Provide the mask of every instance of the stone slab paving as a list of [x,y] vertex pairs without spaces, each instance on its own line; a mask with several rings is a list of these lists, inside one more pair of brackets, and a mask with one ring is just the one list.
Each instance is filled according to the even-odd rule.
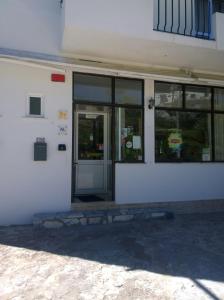
[[143,208],[125,208],[101,210],[97,210],[73,211],[58,213],[47,213],[35,214],[33,220],[33,225],[36,227],[50,229],[58,229],[63,227],[74,226],[83,226],[101,224],[107,224],[124,222],[133,221],[139,221],[159,218],[160,219],[173,219],[173,213],[167,211],[157,210],[153,210],[150,208],[145,207]]
[[46,230],[25,226],[0,227],[0,300],[41,299],[94,299],[111,300],[138,299],[169,300],[173,299],[190,300],[224,299],[224,214],[211,214],[209,215],[197,215],[179,216],[173,220],[153,220],[145,222],[135,222],[122,224],[98,225],[83,227],[66,227],[59,229]]

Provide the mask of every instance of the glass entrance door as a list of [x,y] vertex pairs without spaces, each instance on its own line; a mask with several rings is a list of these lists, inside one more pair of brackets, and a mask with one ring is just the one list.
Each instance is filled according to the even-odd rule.
[[102,112],[81,111],[77,111],[75,121],[76,119],[75,140],[74,166],[75,168],[75,195],[91,195],[106,194],[108,189],[108,144],[107,113]]

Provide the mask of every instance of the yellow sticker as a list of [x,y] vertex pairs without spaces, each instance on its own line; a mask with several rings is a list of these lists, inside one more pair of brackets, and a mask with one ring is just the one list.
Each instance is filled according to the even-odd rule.
[[68,112],[66,111],[59,111],[58,114],[58,119],[63,120],[67,120],[68,116]]

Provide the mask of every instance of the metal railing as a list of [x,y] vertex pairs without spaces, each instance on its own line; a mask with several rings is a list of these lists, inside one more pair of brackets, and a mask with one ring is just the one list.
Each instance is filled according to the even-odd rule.
[[[188,36],[205,39],[212,39],[212,22],[213,4],[213,0],[154,0],[154,30],[159,31],[178,34]],[[218,5],[217,8],[222,9]],[[220,4],[220,1],[217,2]]]

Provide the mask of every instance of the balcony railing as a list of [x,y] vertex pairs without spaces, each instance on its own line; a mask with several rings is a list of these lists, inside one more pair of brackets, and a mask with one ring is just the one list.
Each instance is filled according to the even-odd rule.
[[154,0],[154,30],[165,32],[178,34],[188,36],[205,39],[212,39],[212,14],[217,11],[222,12],[224,11],[224,0],[215,1],[211,0]]

